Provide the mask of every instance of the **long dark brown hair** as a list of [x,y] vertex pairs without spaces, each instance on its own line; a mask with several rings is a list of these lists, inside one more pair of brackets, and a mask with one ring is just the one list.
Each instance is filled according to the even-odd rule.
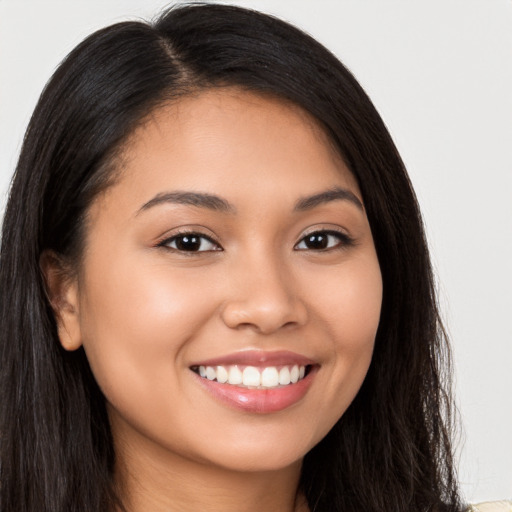
[[360,185],[375,243],[384,284],[383,308],[372,363],[359,394],[329,434],[305,456],[300,484],[312,512],[460,511],[450,440],[452,425],[449,389],[449,352],[439,317],[429,256],[417,202],[401,159],[377,111],[352,75],[330,52],[305,33],[278,19],[242,8],[208,4],[195,4],[171,8],[152,24],[125,21],[92,34],[66,57],[44,90],[29,125],[11,189],[3,226],[0,259],[0,510],[4,512],[106,512],[122,506],[113,481],[114,452],[104,398],[91,373],[84,351],[64,352],[58,341],[54,316],[46,296],[39,263],[43,250],[50,250],[76,263],[83,247],[86,211],[97,194],[108,186],[116,171],[116,154],[137,125],[154,109],[194,91],[231,86],[283,99],[302,107],[319,121]]

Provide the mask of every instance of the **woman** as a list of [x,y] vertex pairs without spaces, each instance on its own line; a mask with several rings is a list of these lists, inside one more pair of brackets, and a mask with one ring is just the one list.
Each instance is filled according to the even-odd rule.
[[0,505],[2,511],[276,510],[303,511],[462,510],[454,474],[450,443],[450,403],[439,357],[447,350],[436,307],[430,266],[418,208],[400,157],[375,109],[348,71],[317,42],[281,21],[239,8],[198,5],[171,10],[152,26],[137,22],[118,24],[93,34],[70,54],[45,89],[28,129],[5,216],[0,267],[2,358]]

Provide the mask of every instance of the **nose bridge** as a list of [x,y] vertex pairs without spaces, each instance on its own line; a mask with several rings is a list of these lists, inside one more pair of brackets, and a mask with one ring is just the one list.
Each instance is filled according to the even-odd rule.
[[261,249],[257,251],[250,251],[240,258],[235,266],[232,284],[223,312],[224,321],[230,328],[237,328],[241,326],[250,326],[263,333],[273,332],[287,325],[299,325],[305,323],[306,313],[306,308],[298,295],[295,281],[292,272],[285,259],[279,256],[276,251]]

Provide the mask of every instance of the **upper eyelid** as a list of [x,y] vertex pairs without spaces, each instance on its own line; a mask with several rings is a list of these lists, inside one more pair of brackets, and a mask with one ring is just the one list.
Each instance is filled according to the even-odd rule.
[[302,234],[300,240],[309,235],[316,233],[332,233],[339,234],[345,236],[350,236],[348,232],[344,229],[340,227],[322,226],[323,227],[314,226],[306,229]]
[[163,235],[159,237],[160,242],[161,241],[169,240],[180,236],[193,235],[197,235],[208,239],[215,243],[219,243],[215,235],[206,228],[199,226],[195,226],[191,227],[179,227],[169,230]]

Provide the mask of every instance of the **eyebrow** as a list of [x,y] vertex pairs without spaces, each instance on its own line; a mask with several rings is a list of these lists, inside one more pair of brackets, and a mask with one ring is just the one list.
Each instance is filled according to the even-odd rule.
[[143,205],[138,212],[139,213],[155,206],[166,203],[180,204],[194,206],[198,207],[226,213],[235,213],[237,209],[226,200],[216,195],[204,193],[181,191],[172,192],[160,193]]
[[365,211],[362,203],[356,195],[349,190],[338,187],[335,187],[326,191],[299,199],[294,207],[294,211],[306,211],[314,208],[320,205],[328,203],[333,201],[344,200],[351,202],[362,211]]
[[[137,213],[138,214],[142,212],[158,205],[167,203],[188,205],[220,212],[225,213],[236,213],[236,208],[226,200],[217,195],[205,193],[184,191],[172,191],[158,194],[142,206]],[[365,211],[363,205],[354,193],[346,189],[336,187],[310,196],[302,197],[296,203],[293,210],[299,212],[310,210],[320,205],[335,201],[343,200],[348,201],[357,206],[361,211]]]

